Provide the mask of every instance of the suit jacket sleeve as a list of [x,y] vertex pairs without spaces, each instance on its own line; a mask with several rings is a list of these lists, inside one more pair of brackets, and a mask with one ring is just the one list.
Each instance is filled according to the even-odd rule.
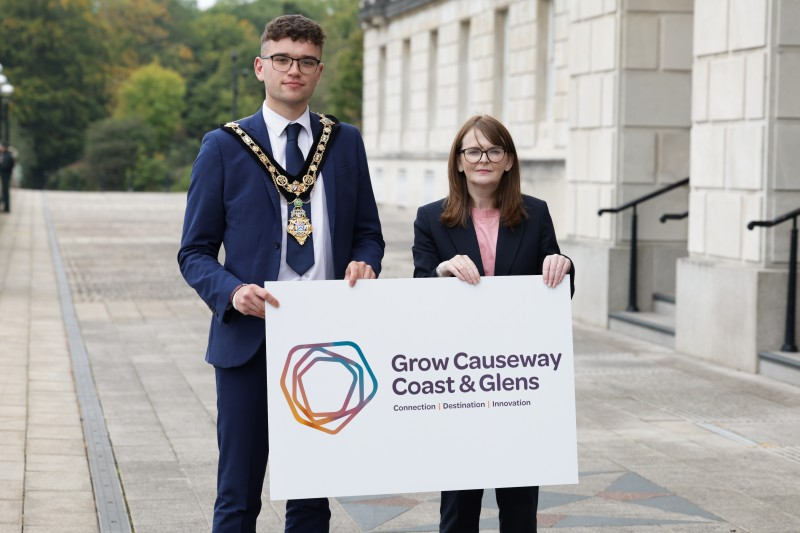
[[241,281],[222,266],[218,258],[226,226],[225,220],[226,214],[223,191],[224,179],[223,158],[219,143],[220,130],[215,130],[205,135],[197,158],[193,166],[187,201],[181,244],[178,256],[178,260],[181,272],[189,285],[193,287],[212,312],[216,320],[221,321],[225,318],[231,292]]
[[422,277],[437,277],[435,270],[438,265],[444,260],[441,257],[433,235],[434,224],[441,225],[438,219],[431,221],[431,217],[435,212],[432,213],[428,206],[423,206],[418,209],[416,218],[414,224],[414,239],[412,248],[414,268],[413,277],[417,278]]
[[[539,251],[538,255],[543,263],[539,265],[539,274],[541,274],[544,258],[548,255],[557,254],[569,258],[561,253],[556,237],[555,231],[549,209],[546,203],[542,201],[543,209],[537,210],[539,216],[539,220],[535,222],[542,228],[539,243]],[[574,282],[575,280],[575,270],[574,263],[570,258],[570,272],[569,270],[571,295],[574,296],[575,288]]]

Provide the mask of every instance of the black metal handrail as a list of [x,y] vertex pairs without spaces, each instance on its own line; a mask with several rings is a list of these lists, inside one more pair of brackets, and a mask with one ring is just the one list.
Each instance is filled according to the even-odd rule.
[[758,227],[771,227],[791,219],[793,225],[791,230],[790,245],[789,276],[787,294],[785,331],[784,343],[780,351],[789,352],[797,352],[798,350],[795,341],[795,313],[797,270],[797,252],[798,238],[797,217],[800,216],[800,207],[769,221],[752,221],[747,224],[748,231]]
[[662,224],[670,220],[681,220],[688,217],[689,212],[687,211],[681,213],[666,213],[661,216],[659,220]]
[[631,241],[630,270],[629,284],[628,303],[626,311],[633,312],[638,312],[639,310],[636,303],[637,299],[637,223],[638,216],[637,209],[638,204],[642,203],[672,190],[681,186],[688,185],[690,178],[688,177],[626,203],[616,208],[606,208],[598,210],[598,217],[605,213],[617,213],[632,208]]

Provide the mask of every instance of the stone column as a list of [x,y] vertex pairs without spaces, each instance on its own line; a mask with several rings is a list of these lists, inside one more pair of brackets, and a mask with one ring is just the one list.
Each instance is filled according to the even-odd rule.
[[[598,209],[617,206],[686,177],[689,169],[689,139],[691,95],[692,0],[571,0],[570,5],[570,96],[571,100],[569,152],[567,162],[570,241],[563,247],[574,257],[579,278],[573,309],[577,319],[602,326],[607,324],[608,312],[625,309],[628,296],[631,212],[597,217]],[[675,258],[686,254],[686,222],[659,224],[659,217],[666,212],[684,212],[687,208],[687,191],[678,189],[639,207],[638,308],[648,310],[653,291],[674,292]]]
[[692,154],[688,257],[678,264],[676,348],[740,370],[756,371],[758,351],[779,349],[783,339],[790,223],[771,229],[746,230],[748,221],[774,218],[800,206],[800,45],[800,0],[697,0],[695,13]]

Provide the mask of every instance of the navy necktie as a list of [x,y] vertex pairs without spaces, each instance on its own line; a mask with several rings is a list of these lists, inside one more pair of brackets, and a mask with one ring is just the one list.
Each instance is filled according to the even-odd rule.
[[[299,275],[303,275],[314,263],[314,257],[312,236],[310,234],[304,244],[300,245],[292,235],[287,235],[286,263]],[[290,183],[296,178],[301,181],[300,173],[304,165],[304,159],[298,144],[298,138],[302,125],[295,123],[286,126],[287,137],[286,150],[286,169]],[[303,208],[306,218],[311,219],[309,204],[303,204]],[[290,218],[294,206],[290,201],[288,208]]]

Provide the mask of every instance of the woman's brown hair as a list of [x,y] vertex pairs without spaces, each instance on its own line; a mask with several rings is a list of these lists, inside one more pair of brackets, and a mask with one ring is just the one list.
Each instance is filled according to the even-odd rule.
[[513,227],[519,224],[527,215],[522,204],[520,167],[513,139],[505,126],[495,118],[488,115],[475,115],[467,120],[457,134],[451,147],[448,163],[449,192],[445,202],[445,208],[440,220],[445,226],[452,227],[459,225],[465,226],[472,207],[464,172],[458,170],[458,160],[464,137],[473,129],[481,132],[492,145],[504,148],[507,156],[513,157],[511,168],[502,175],[501,180],[495,192],[495,207],[500,210],[500,223],[507,227]]

